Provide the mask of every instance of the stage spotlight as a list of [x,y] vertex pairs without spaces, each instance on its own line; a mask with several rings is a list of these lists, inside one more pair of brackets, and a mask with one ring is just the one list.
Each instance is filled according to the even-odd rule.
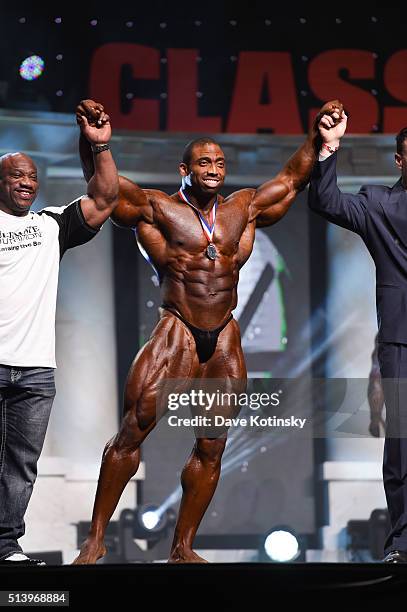
[[293,530],[286,527],[276,527],[269,532],[266,536],[263,543],[264,552],[270,561],[275,562],[291,562],[297,559],[301,552],[298,539]]
[[[120,515],[118,529],[118,544],[119,556],[127,562],[161,560],[167,558],[170,548],[173,535],[173,530],[176,520],[176,513],[173,508],[163,509],[156,505],[152,504],[145,504],[138,507],[134,510],[128,509],[124,509]],[[147,544],[147,549],[141,549],[137,540],[144,540]]]
[[168,520],[167,512],[160,512],[159,506],[152,504],[145,504],[137,507],[135,514],[135,536],[140,538],[153,539],[161,534],[166,529]]
[[40,56],[36,55],[31,55],[22,61],[19,70],[20,75],[22,79],[30,81],[34,80],[38,78],[42,75],[45,66],[44,61]]
[[154,530],[160,522],[160,516],[156,509],[151,509],[145,511],[141,514],[140,519],[144,527],[149,530]]

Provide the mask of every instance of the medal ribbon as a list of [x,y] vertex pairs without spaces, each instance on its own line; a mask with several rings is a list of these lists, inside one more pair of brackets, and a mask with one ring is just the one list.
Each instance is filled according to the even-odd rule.
[[209,243],[212,243],[213,236],[215,228],[216,218],[216,214],[218,203],[218,198],[216,198],[215,202],[210,212],[210,219],[209,224],[198,208],[193,205],[188,199],[185,194],[183,189],[181,187],[178,193],[182,200],[186,203],[196,211],[199,217],[203,231]]

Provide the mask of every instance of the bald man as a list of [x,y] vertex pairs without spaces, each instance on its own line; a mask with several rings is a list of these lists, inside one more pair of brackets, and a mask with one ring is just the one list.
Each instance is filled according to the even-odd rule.
[[9,153],[0,158],[0,409],[0,564],[17,565],[44,565],[44,561],[30,558],[24,554],[17,540],[25,533],[24,518],[37,474],[37,463],[42,449],[55,391],[54,374],[55,364],[55,314],[59,264],[62,256],[67,249],[86,243],[95,236],[118,202],[118,174],[109,147],[111,132],[109,117],[104,112],[96,125],[90,127],[85,117],[78,120],[82,133],[92,148],[96,171],[88,185],[87,194],[66,206],[45,208],[37,213],[29,211],[39,190],[37,169],[33,160],[23,153]]

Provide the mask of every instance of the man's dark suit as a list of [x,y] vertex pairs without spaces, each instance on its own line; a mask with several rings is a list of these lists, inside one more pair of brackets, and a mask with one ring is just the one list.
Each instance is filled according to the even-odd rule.
[[337,154],[335,153],[326,160],[317,163],[314,169],[309,191],[309,205],[311,209],[333,223],[359,234],[365,243],[376,265],[376,299],[379,347],[378,356],[383,382],[386,405],[386,435],[383,464],[384,485],[392,528],[385,545],[386,554],[393,550],[407,551],[407,193],[400,180],[391,188],[383,186],[363,186],[357,195],[342,193],[337,186],[336,167]]

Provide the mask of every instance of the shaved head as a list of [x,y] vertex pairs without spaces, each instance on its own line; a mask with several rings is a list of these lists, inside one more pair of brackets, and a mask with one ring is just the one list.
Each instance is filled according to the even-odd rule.
[[0,174],[2,174],[3,168],[3,163],[4,161],[5,163],[7,159],[13,166],[13,162],[18,160],[17,158],[21,157],[28,161],[29,162],[36,168],[36,166],[32,158],[24,153],[20,152],[13,152],[11,153],[7,153],[1,156],[0,157]]
[[23,216],[27,214],[38,193],[38,178],[36,165],[32,159],[24,153],[20,152],[14,152],[0,156],[0,210],[7,213],[19,216]]
[[185,146],[183,154],[182,161],[188,166],[190,165],[194,148],[197,146],[208,144],[212,144],[217,146],[220,148],[219,144],[215,140],[210,137],[201,137],[191,141]]

